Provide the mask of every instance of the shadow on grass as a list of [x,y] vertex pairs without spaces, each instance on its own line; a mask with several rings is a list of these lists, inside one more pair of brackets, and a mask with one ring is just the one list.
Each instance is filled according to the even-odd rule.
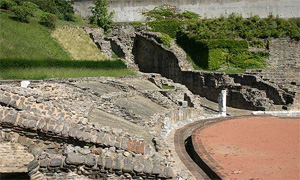
[[38,60],[18,59],[0,59],[0,69],[5,69],[26,68],[75,68],[100,69],[106,70],[113,69],[125,69],[127,68],[123,61],[119,61],[121,60],[113,61],[108,60],[100,61],[76,60],[53,60],[49,59],[45,60]]

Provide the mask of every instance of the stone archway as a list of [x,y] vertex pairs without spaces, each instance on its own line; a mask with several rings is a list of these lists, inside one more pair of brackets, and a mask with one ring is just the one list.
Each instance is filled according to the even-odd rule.
[[34,156],[30,153],[28,151],[26,147],[18,143],[10,142],[1,142],[0,145],[0,179],[2,180],[7,179],[20,179],[22,180],[29,179],[28,173],[28,169],[27,168],[29,164],[34,158]]

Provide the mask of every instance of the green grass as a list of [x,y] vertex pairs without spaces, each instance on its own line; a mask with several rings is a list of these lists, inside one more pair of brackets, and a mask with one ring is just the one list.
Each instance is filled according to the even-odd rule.
[[59,44],[50,37],[51,31],[47,28],[41,25],[37,21],[32,18],[29,23],[23,23],[13,20],[13,15],[4,12],[0,12],[0,59],[6,58],[15,59],[13,58],[22,59],[59,59],[68,60],[70,59],[67,53],[63,50]]
[[174,86],[162,85],[162,88],[165,89],[175,89],[175,87]]
[[[13,14],[0,11],[0,79],[28,79],[33,80],[51,78],[68,78],[87,77],[110,76],[114,77],[118,76],[135,75],[134,71],[127,69],[125,64],[121,61],[113,61],[103,60],[99,61],[87,60],[72,60],[59,44],[53,39],[51,37],[52,30],[49,29],[39,24],[40,11],[36,13],[36,17],[30,18],[30,23],[22,23],[14,20]],[[84,21],[74,22],[66,22],[58,21],[59,25],[79,26],[83,25]]]
[[122,76],[135,75],[135,72],[127,69],[112,69],[108,70],[100,69],[78,68],[79,69],[69,68],[24,68],[26,69],[20,68],[12,68],[14,69],[5,70],[1,70],[0,75],[0,79],[19,79],[36,80],[52,78],[69,78],[90,77],[97,77],[101,76],[116,77]]
[[88,77],[109,76],[113,77],[131,75],[135,75],[135,72],[126,68],[126,65],[121,61],[88,61],[84,60],[80,61],[66,60],[41,60],[11,59],[0,59],[0,65],[1,69],[0,74],[0,79],[31,79],[31,80],[51,78],[67,78]]

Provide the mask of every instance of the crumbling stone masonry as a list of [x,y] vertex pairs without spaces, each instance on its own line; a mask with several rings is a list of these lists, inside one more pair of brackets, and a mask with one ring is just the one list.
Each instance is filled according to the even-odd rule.
[[141,32],[136,33],[134,45],[132,51],[134,55],[135,61],[138,65],[140,70],[144,72],[159,73],[163,76],[173,80],[175,82],[183,84],[192,92],[215,102],[217,102],[217,98],[222,89],[228,89],[227,105],[238,108],[253,110],[269,110],[273,108],[273,105],[289,105],[296,103],[295,93],[285,91],[275,84],[264,80],[257,76],[246,74],[248,75],[238,74],[228,75],[224,73],[217,73],[198,71],[193,71],[191,65],[186,61],[185,54],[183,51],[178,50],[174,44],[171,48],[167,48],[157,42],[155,37],[160,35],[157,33]]

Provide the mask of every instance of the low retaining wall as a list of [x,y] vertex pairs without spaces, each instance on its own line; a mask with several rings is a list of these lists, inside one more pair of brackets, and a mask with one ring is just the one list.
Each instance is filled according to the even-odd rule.
[[[108,0],[110,8],[110,11],[115,11],[114,21],[117,22],[140,21],[144,21],[146,18],[142,15],[142,11],[154,9],[156,7],[164,4],[168,4],[172,6],[175,6],[182,11],[188,10],[197,13],[202,17],[213,18],[218,17],[222,15],[227,15],[233,12],[237,13],[242,14],[243,17],[249,17],[252,15],[258,15],[261,17],[267,17],[270,13],[277,14],[281,17],[285,18],[296,17],[300,17],[300,2],[297,0],[255,0],[257,1],[249,0],[241,0],[237,1],[233,0],[213,0],[209,1],[205,0],[167,0],[169,1],[161,0],[156,1],[152,0],[121,0],[123,1],[115,0]],[[75,0],[74,4],[74,8],[77,13],[84,17],[88,17],[91,13],[89,7],[93,5],[93,0]]]

